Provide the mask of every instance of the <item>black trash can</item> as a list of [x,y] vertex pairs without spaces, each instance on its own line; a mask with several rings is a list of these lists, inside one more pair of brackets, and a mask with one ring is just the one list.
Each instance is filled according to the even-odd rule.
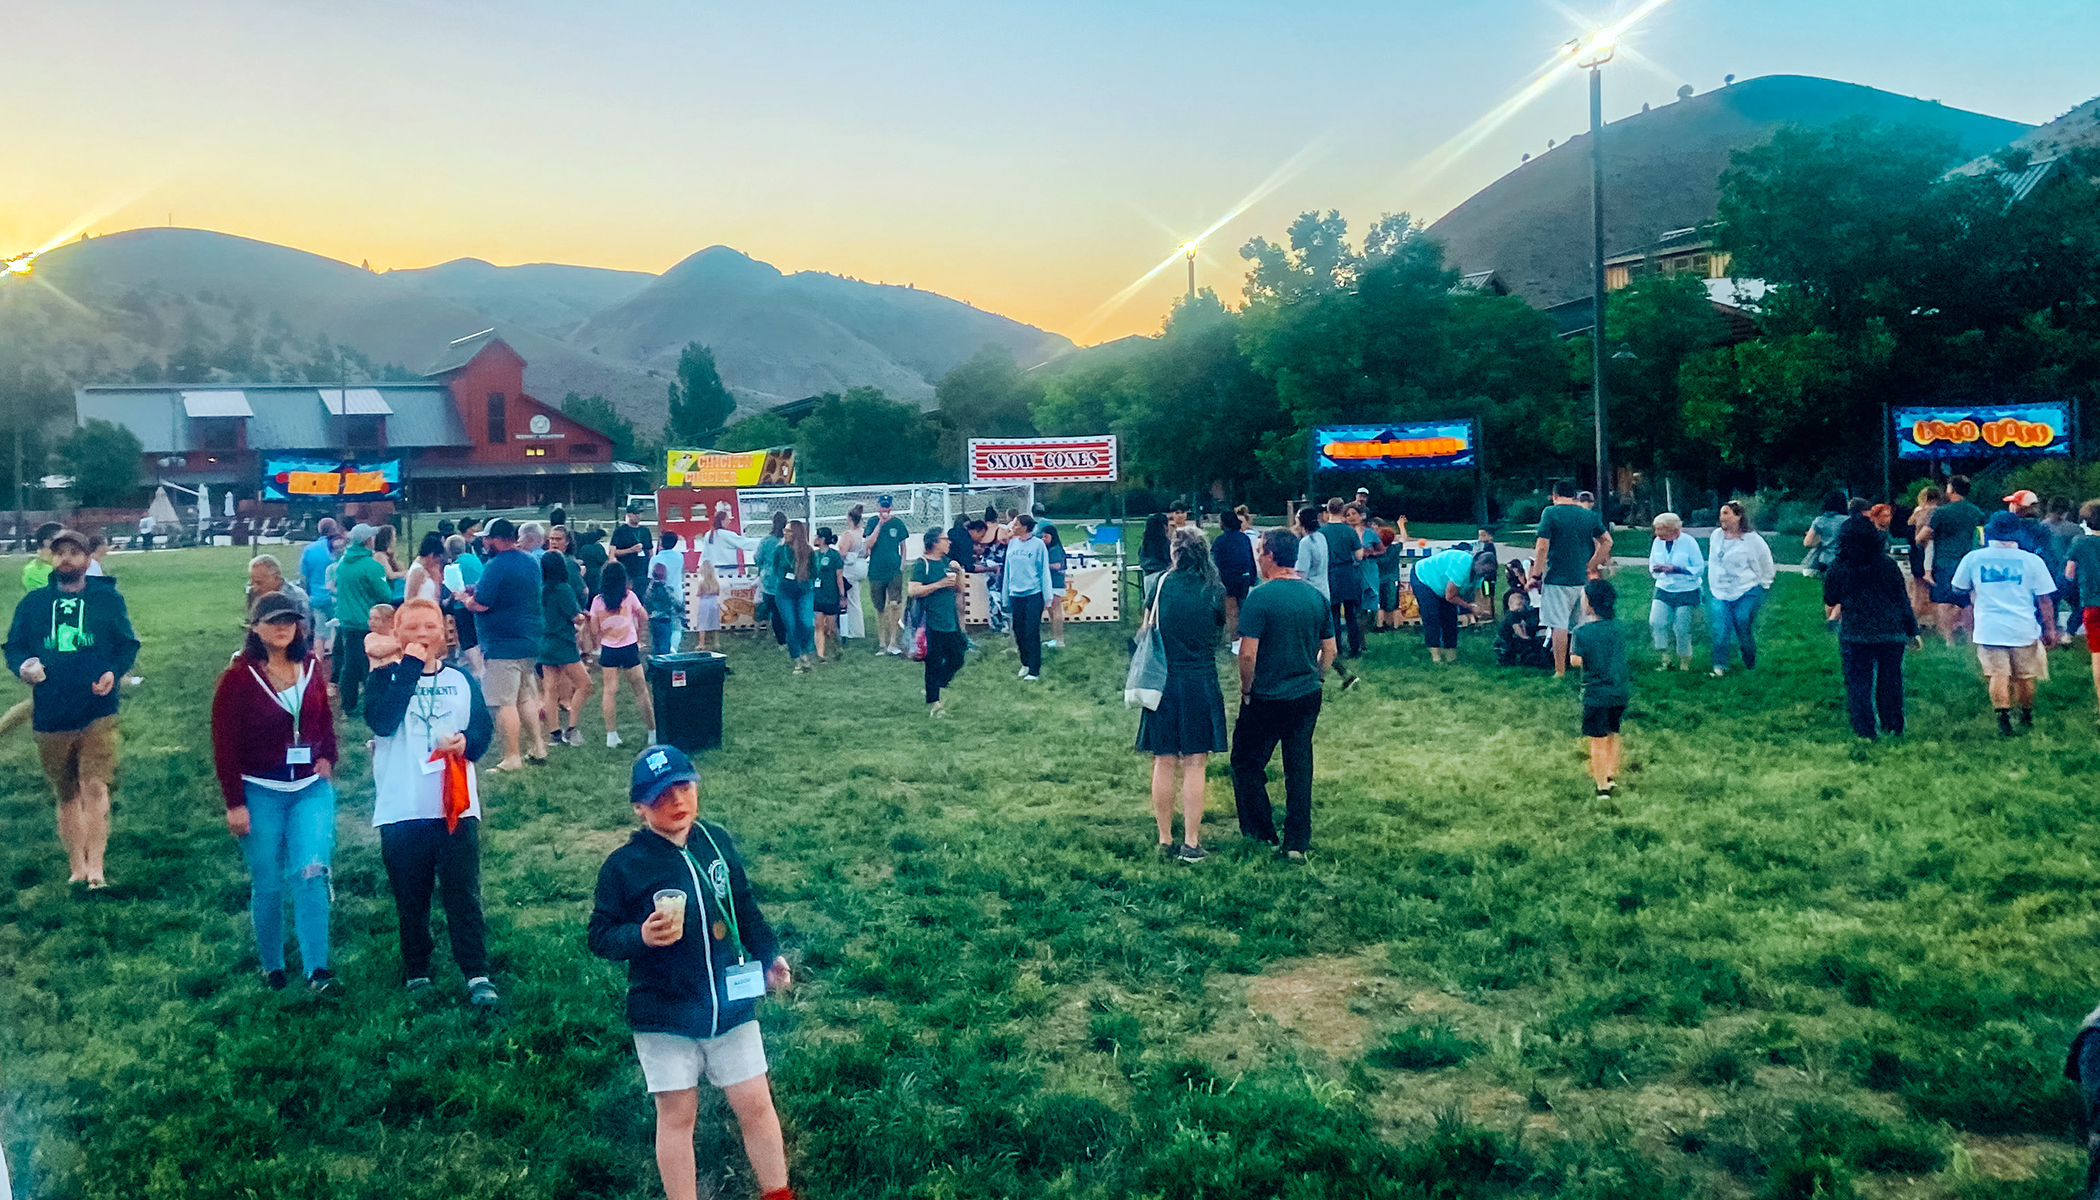
[[654,703],[659,740],[692,754],[722,745],[722,710],[723,684],[727,673],[726,656],[709,652],[690,652],[648,656],[646,660],[646,673]]

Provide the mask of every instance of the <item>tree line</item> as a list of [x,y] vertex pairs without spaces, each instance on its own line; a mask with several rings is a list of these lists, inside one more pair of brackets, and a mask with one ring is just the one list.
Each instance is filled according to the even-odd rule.
[[[2100,383],[2100,165],[2090,153],[2066,158],[2050,183],[2016,202],[2002,173],[1949,174],[1961,155],[1949,136],[1856,121],[1818,129],[1789,128],[1732,158],[1713,231],[1736,276],[1763,282],[1751,338],[1734,340],[1699,278],[1648,273],[1611,295],[1605,324],[1614,462],[1647,477],[1671,476],[1685,491],[1879,489],[1884,404],[1960,402],[1979,397],[2089,398]],[[1380,218],[1355,243],[1340,213],[1303,213],[1277,244],[1257,236],[1240,250],[1249,265],[1243,304],[1230,308],[1208,289],[1176,302],[1158,335],[1097,346],[1029,370],[991,346],[941,379],[931,411],[864,387],[823,398],[799,425],[765,413],[726,426],[716,443],[725,449],[794,443],[811,483],[868,483],[956,477],[968,437],[1116,433],[1129,480],[1163,495],[1209,493],[1267,503],[1303,492],[1310,430],[1318,425],[1475,417],[1486,471],[1503,497],[1529,494],[1553,477],[1586,477],[1592,439],[1588,338],[1557,339],[1551,320],[1523,300],[1466,289],[1439,245],[1405,214]],[[1428,508],[1469,509],[1471,481],[1447,472],[1373,478],[1370,485]],[[2031,165],[2022,154],[2001,154],[1999,167],[2014,173]],[[1359,478],[1322,479],[1320,490],[1354,488]]]

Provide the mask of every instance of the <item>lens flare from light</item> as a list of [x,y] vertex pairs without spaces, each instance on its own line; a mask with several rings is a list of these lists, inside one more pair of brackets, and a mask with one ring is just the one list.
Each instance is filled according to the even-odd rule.
[[1326,153],[1332,135],[1323,135],[1287,160],[1222,216],[1201,232],[1185,241],[1170,255],[1083,317],[1076,331],[1077,336],[1083,337],[1133,297],[1155,278],[1189,254],[1191,246],[1199,249],[1213,235],[1302,172]]
[[1568,72],[1577,70],[1588,54],[1615,47],[1633,25],[1666,4],[1669,0],[1645,0],[1632,11],[1616,22],[1567,43],[1514,94],[1412,165],[1403,176],[1402,187],[1420,188],[1457,163],[1545,93]]

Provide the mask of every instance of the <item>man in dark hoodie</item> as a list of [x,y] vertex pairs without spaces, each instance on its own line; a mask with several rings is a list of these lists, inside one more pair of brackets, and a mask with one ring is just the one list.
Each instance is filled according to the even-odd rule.
[[69,854],[72,881],[96,889],[105,887],[104,858],[109,829],[110,791],[118,750],[118,681],[131,670],[139,648],[123,598],[110,583],[87,578],[91,544],[86,534],[62,529],[51,538],[52,570],[48,583],[26,594],[17,605],[5,649],[7,666],[33,689],[32,726],[42,765],[56,795],[58,832]]
[[667,1200],[694,1200],[697,1194],[694,1136],[701,1076],[718,1088],[737,1117],[762,1200],[791,1200],[781,1127],[772,1099],[755,1007],[769,986],[781,990],[789,983],[789,968],[755,899],[733,840],[720,826],[698,821],[698,774],[686,756],[673,746],[652,744],[641,752],[632,768],[630,798],[644,826],[601,867],[587,938],[593,954],[629,963],[627,1013],[646,1082],[656,1102],[656,1156]]

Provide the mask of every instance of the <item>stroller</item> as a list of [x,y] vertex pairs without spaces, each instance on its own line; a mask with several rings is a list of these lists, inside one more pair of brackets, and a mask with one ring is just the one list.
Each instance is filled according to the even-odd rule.
[[1548,632],[1541,627],[1541,615],[1528,588],[1528,563],[1513,560],[1506,567],[1505,615],[1498,627],[1494,645],[1497,665],[1551,669],[1553,662]]

